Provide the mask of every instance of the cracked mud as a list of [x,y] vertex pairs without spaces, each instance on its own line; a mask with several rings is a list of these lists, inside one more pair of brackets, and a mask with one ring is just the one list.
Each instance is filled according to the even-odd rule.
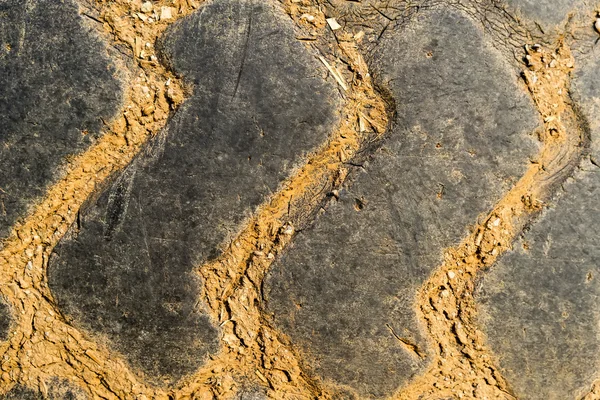
[[595,236],[600,98],[597,5],[588,1],[472,0],[326,0],[64,0],[0,0],[0,398],[29,399],[356,399],[600,399],[597,248]]
[[[320,66],[294,38],[291,23],[284,20],[277,26],[270,25],[274,18],[282,19],[271,6],[258,2],[214,1],[199,12],[184,19],[167,32],[162,40],[163,56],[173,65],[174,71],[193,83],[193,95],[122,173],[113,179],[90,206],[82,208],[76,224],[56,248],[49,266],[49,283],[61,309],[93,330],[106,334],[117,343],[117,348],[152,376],[174,380],[192,372],[202,363],[206,354],[217,350],[217,330],[199,304],[201,282],[193,272],[194,267],[216,257],[223,244],[237,232],[240,223],[277,188],[306,154],[325,141],[335,123],[336,94],[332,86],[314,75]],[[305,55],[308,62],[302,62],[297,54]]]
[[[459,13],[442,10],[426,14],[404,28],[387,32],[371,62],[379,85],[388,87],[396,105],[396,118],[388,135],[376,152],[353,171],[353,177],[342,188],[313,226],[299,233],[272,269],[264,289],[269,307],[281,329],[312,356],[316,370],[335,382],[355,388],[360,398],[384,398],[425,367],[430,350],[414,311],[415,293],[442,258],[442,250],[459,242],[471,222],[489,209],[524,171],[536,147],[529,135],[538,122],[530,100],[517,91],[515,79],[497,55],[486,46],[475,26]],[[467,71],[462,72],[465,62],[470,58]]]

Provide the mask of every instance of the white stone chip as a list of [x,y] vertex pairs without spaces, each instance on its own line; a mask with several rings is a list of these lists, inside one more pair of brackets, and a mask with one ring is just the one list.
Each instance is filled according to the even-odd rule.
[[341,28],[341,25],[339,25],[335,18],[327,18],[326,20],[329,26],[332,30],[336,30]]
[[161,7],[160,21],[161,20],[167,20],[172,18],[172,8],[170,7]]
[[148,13],[152,11],[153,7],[152,3],[149,1],[145,2],[144,2],[141,7],[141,11],[145,13]]

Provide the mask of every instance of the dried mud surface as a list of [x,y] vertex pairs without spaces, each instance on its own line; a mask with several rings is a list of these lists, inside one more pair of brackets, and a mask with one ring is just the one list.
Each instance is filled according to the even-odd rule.
[[[203,6],[200,0],[159,0],[148,4],[138,0],[80,0],[80,12],[93,28],[124,61],[119,64],[129,78],[122,109],[103,135],[89,150],[69,160],[64,176],[50,188],[27,216],[14,226],[0,249],[0,292],[8,303],[13,316],[7,340],[0,344],[0,392],[9,393],[13,388],[27,387],[48,397],[57,379],[79,388],[92,398],[117,399],[223,399],[242,398],[246,387],[261,387],[271,399],[341,398],[318,377],[311,375],[301,354],[287,337],[276,329],[262,306],[262,281],[272,262],[295,234],[318,214],[323,203],[346,180],[349,164],[361,159],[393,121],[393,101],[385,88],[374,85],[366,60],[384,29],[410,20],[423,7],[433,7],[444,2],[308,0],[281,0],[278,5],[296,25],[297,38],[314,53],[337,83],[344,100],[341,122],[324,146],[306,158],[305,163],[243,225],[229,247],[217,259],[196,268],[204,283],[202,297],[210,314],[221,329],[219,350],[205,365],[170,389],[154,386],[141,371],[133,370],[121,355],[111,349],[108,339],[78,329],[66,322],[48,289],[46,271],[50,252],[77,218],[79,208],[112,174],[126,166],[148,139],[157,134],[180,104],[189,96],[192,90],[158,61],[153,45],[169,25]],[[576,66],[572,52],[584,52],[575,38],[590,34],[593,10],[553,34],[542,33],[532,22],[516,16],[498,1],[449,1],[449,5],[472,16],[522,76],[522,89],[530,94],[545,125],[535,133],[541,144],[541,151],[518,182],[488,213],[475,223],[459,246],[445,250],[444,262],[432,274],[416,296],[417,312],[434,353],[429,369],[396,392],[394,399],[513,398],[509,387],[475,322],[477,309],[472,296],[479,273],[492,265],[534,218],[554,191],[573,171],[587,152],[589,137],[587,124],[569,95],[570,79]],[[600,398],[597,386],[584,399]]]

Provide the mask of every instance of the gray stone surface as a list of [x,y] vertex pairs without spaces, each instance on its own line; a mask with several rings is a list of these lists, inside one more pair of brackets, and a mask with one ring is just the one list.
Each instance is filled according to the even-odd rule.
[[591,129],[591,157],[584,160],[579,170],[563,186],[551,203],[551,208],[544,212],[523,237],[483,278],[476,299],[480,306],[480,321],[492,349],[499,358],[502,371],[519,399],[555,399],[576,398],[578,393],[588,390],[600,366],[600,268],[600,254],[596,225],[600,218],[600,170],[589,160],[597,160],[600,147],[600,52],[596,50],[574,73],[572,93]]
[[11,308],[6,302],[4,298],[0,297],[0,341],[6,340],[8,337],[9,329],[11,325],[12,321]]
[[46,385],[48,389],[48,400],[91,400],[90,396],[85,393],[83,389],[72,384],[64,380],[60,380],[55,378],[50,381]]
[[600,206],[597,199],[600,194],[600,171],[590,163],[586,163],[583,169],[564,185],[564,191],[553,201],[553,205],[514,247],[514,251],[509,252],[484,277],[476,298],[480,306],[480,323],[493,352],[498,356],[502,372],[519,399],[559,399],[576,398],[578,392],[588,389],[600,365],[600,296],[600,250],[598,243],[596,223],[600,218]]
[[571,88],[571,93],[588,124],[592,136],[591,149],[592,157],[595,161],[599,161],[600,151],[600,48],[596,47],[590,53],[580,58],[576,58],[576,67],[573,78]]
[[73,1],[35,0],[5,0],[0,3],[0,236],[4,236],[18,217],[22,216],[32,202],[44,193],[45,189],[58,176],[60,163],[68,156],[86,149],[98,137],[102,124],[102,119],[109,120],[121,104],[121,86],[115,75],[115,67],[108,59],[105,46],[78,13],[77,7]]
[[586,4],[586,0],[505,0],[509,5],[520,11],[521,14],[527,18],[541,24],[541,26],[545,31],[553,28],[565,21],[570,11],[574,10],[578,6]]
[[328,0],[320,3],[324,12],[327,17],[333,17],[343,28],[345,32],[351,32],[355,34],[361,31],[365,33],[366,39],[362,42],[375,42],[385,30],[399,24],[403,24],[409,21],[420,9],[438,4],[444,0],[363,0],[359,1],[337,0]]
[[149,144],[140,155],[82,210],[78,222],[56,248],[49,267],[49,284],[62,310],[77,323],[107,335],[131,362],[156,379],[171,382],[193,371],[203,363],[206,355],[217,349],[217,332],[198,300],[200,284],[193,269],[219,254],[245,218],[266,199],[302,160],[304,154],[325,142],[337,123],[338,92],[333,85],[322,80],[323,68],[303,44],[296,40],[291,20],[280,11],[261,1],[210,1],[197,12],[172,26],[162,40],[162,55],[177,72],[194,85],[194,94],[181,107],[162,133]]
[[48,389],[48,393],[46,397],[39,391],[21,385],[17,385],[4,395],[0,395],[0,400],[88,400],[89,396],[84,393],[82,389],[75,387],[65,380],[53,379],[45,385]]
[[236,399],[237,400],[268,400],[268,398],[264,391],[265,390],[257,389],[244,389],[238,393]]
[[307,358],[307,362],[319,376],[357,391],[359,398],[385,398],[426,366],[429,357],[423,359],[407,349],[395,335],[415,344],[423,355],[431,354],[415,316],[415,295],[432,270],[440,265],[443,248],[458,244],[481,213],[486,213],[524,171],[537,148],[529,134],[538,124],[538,118],[530,102],[518,87],[510,69],[482,38],[480,30],[463,15],[444,9],[424,14],[403,30],[389,31],[370,61],[378,85],[388,88],[395,101],[397,116],[389,137],[370,159],[366,160],[340,192],[340,200],[332,199],[323,215],[309,228],[299,233],[268,274],[264,290],[268,310],[273,314],[276,326],[289,336]]
[[23,386],[17,385],[5,394],[4,395],[0,395],[0,399],[5,400],[45,400],[42,394],[29,388]]

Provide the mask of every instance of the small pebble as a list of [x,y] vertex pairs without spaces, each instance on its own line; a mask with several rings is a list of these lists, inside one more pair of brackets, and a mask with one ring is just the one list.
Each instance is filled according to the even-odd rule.
[[326,20],[329,26],[332,30],[336,30],[341,28],[341,25],[338,24],[335,18],[327,18]]
[[448,273],[447,274],[449,279],[454,279],[456,275],[454,271],[448,271]]
[[170,7],[162,7],[161,10],[160,21],[170,19],[172,18],[172,8]]
[[315,19],[316,18],[312,15],[305,13],[306,14],[302,14],[300,18],[303,19],[305,19],[309,21],[310,22],[314,21]]
[[147,13],[151,12],[153,8],[152,3],[149,1],[142,3],[141,10],[142,12]]

